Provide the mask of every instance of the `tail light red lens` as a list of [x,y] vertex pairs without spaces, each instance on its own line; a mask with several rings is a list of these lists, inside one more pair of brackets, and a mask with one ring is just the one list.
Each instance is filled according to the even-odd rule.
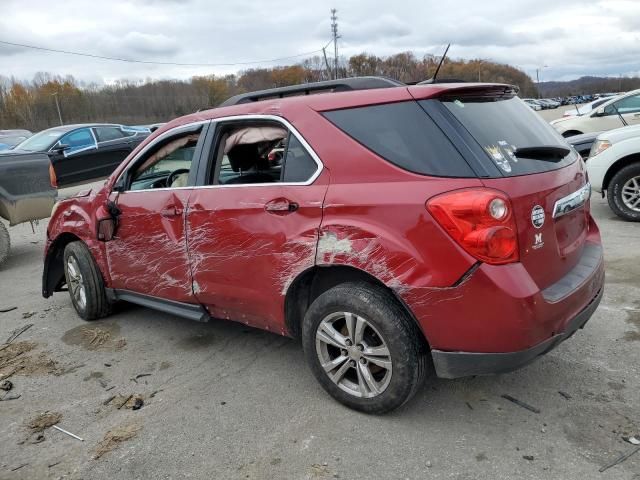
[[57,177],[54,169],[52,164],[50,163],[49,167],[49,171],[50,183],[53,188],[57,188]]
[[517,229],[510,200],[504,193],[495,190],[484,188],[467,189],[450,192],[434,197],[427,202],[427,208],[433,217],[462,248],[477,259],[487,263],[497,265],[515,262],[519,260],[517,233]]

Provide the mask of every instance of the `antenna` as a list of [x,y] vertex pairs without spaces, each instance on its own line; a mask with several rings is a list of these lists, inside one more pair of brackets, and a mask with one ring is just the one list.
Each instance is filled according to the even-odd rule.
[[447,55],[448,51],[450,47],[450,44],[448,44],[442,56],[434,74],[432,78],[422,81],[417,83],[417,85],[426,84],[431,84],[436,83],[436,79],[440,69]]
[[436,81],[436,79],[440,69],[447,55],[448,51],[450,47],[450,44],[448,44],[435,72],[431,80],[434,84]]

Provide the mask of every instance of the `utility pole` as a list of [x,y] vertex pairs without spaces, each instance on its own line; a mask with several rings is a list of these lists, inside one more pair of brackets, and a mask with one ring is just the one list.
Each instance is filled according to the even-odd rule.
[[51,95],[55,97],[55,102],[60,123],[61,126],[64,125],[62,118],[61,112],[58,99],[58,92],[56,92]]
[[332,75],[332,71],[328,61],[326,51],[326,47],[323,47],[323,52],[326,68],[329,81],[330,80]]
[[548,68],[547,64],[543,66],[538,68],[536,68],[536,83],[538,94],[538,98],[541,98],[540,87],[539,71],[544,68]]
[[331,22],[332,20],[331,27],[332,32],[334,47],[334,76],[336,80],[338,77],[338,48],[337,41],[340,37],[338,34],[337,13],[337,9],[333,8],[331,11]]

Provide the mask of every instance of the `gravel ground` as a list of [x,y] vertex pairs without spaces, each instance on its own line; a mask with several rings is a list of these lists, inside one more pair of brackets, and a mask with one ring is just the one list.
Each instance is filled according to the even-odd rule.
[[[640,479],[640,453],[601,474],[597,469],[634,447],[621,438],[640,431],[640,225],[619,221],[601,198],[594,198],[591,205],[604,237],[607,265],[607,285],[603,302],[585,329],[532,365],[512,374],[456,380],[431,380],[409,404],[391,414],[377,417],[353,412],[332,400],[318,385],[304,364],[301,348],[295,341],[226,321],[199,324],[135,306],[123,306],[108,319],[87,324],[77,317],[65,292],[46,300],[39,295],[45,221],[34,229],[25,224],[10,229],[14,245],[9,259],[0,269],[0,308],[18,307],[0,315],[0,343],[6,341],[15,329],[34,324],[0,353],[0,376],[18,365],[23,368],[10,377],[14,389],[4,395],[21,395],[15,400],[0,401],[0,479],[73,478],[365,479],[512,479]],[[500,397],[507,393],[541,410],[535,414]],[[48,426],[57,421],[60,427],[84,438],[81,442]],[[139,397],[144,403],[141,409],[133,409]]]

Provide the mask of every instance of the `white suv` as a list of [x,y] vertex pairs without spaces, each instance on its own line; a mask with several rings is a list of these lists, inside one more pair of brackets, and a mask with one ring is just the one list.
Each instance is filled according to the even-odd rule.
[[623,219],[631,221],[640,221],[640,125],[611,130],[600,134],[592,146],[590,154],[587,160],[587,168],[589,179],[594,190],[603,194],[606,190],[609,205],[614,212]]
[[587,133],[601,131],[606,131],[622,127],[626,125],[636,125],[640,124],[640,89],[626,93],[621,96],[613,98],[586,114],[562,118],[552,121],[551,124],[559,133],[566,137]]

